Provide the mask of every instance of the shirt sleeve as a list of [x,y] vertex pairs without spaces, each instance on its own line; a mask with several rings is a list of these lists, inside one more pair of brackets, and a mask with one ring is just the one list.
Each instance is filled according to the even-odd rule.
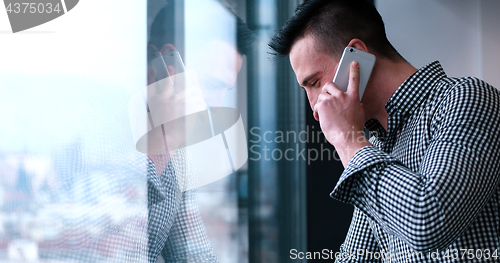
[[[195,262],[206,263],[219,262],[213,250],[213,246],[209,238],[198,207],[198,188],[194,187],[197,182],[197,172],[192,164],[192,160],[182,148],[179,153],[173,157],[172,161],[175,172],[177,186],[181,196],[175,219],[162,252],[162,255],[166,263],[176,263]],[[186,191],[184,189],[192,189]]]
[[335,261],[337,263],[346,263],[355,262],[359,263],[366,262],[382,262],[382,257],[375,257],[373,256],[375,252],[381,253],[378,243],[373,234],[367,218],[359,209],[355,208],[353,214],[352,220],[346,238],[340,249]]
[[371,146],[367,146],[358,151],[350,161],[331,195],[333,198],[350,203],[357,207],[389,234],[399,236],[412,250],[421,251],[446,247],[458,238],[472,222],[498,186],[500,166],[499,157],[500,120],[499,116],[500,108],[498,92],[492,87],[476,79],[453,87],[445,97],[432,119],[428,138],[418,171],[412,171],[393,156]]
[[203,262],[218,262],[217,258],[214,253],[212,244],[208,238],[207,233],[197,206],[197,195],[198,189],[193,189],[182,193],[182,199],[177,214],[177,216],[169,233],[169,235],[164,247],[162,254],[166,263]]

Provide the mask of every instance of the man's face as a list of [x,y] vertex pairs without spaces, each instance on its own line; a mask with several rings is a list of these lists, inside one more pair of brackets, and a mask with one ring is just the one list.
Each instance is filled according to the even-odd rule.
[[[190,65],[187,65],[187,74],[176,72],[174,66],[168,65],[162,66],[165,60],[157,61],[163,55],[175,50],[174,45],[166,44],[160,48],[152,44],[148,45],[148,84],[147,95],[148,105],[152,118],[156,120],[171,120],[166,126],[152,131],[148,138],[148,151],[155,153],[163,151],[165,138],[169,151],[173,152],[185,143],[188,135],[192,133],[197,119],[178,118],[184,116],[188,116],[193,113],[203,111],[207,106],[214,107],[222,106],[226,91],[234,86],[239,72],[242,66],[243,59],[234,45],[223,41],[213,40],[204,43],[188,54],[193,58],[190,63],[194,71],[190,71]],[[189,78],[192,84],[183,85],[185,76]],[[157,80],[157,76],[167,76],[162,80]],[[175,88],[180,89],[175,92]]]
[[339,59],[328,53],[321,51],[314,38],[310,35],[306,35],[305,37],[298,39],[292,47],[289,55],[292,68],[296,75],[299,85],[305,89],[310,105],[313,110],[323,86],[328,82],[332,82],[337,68]]
[[225,97],[225,93],[235,85],[238,73],[241,70],[243,58],[237,51],[235,46],[227,42],[219,40],[213,40],[203,45],[203,47],[199,53],[195,54],[194,68],[195,68],[203,95],[208,106],[213,107],[221,106]]
[[[190,54],[193,58],[188,66],[188,70],[191,68],[195,70],[197,79],[205,101],[208,106],[213,107],[217,107],[222,105],[226,92],[235,86],[237,76],[242,67],[243,58],[234,45],[221,40],[211,40],[199,46],[196,50],[191,50]],[[158,48],[151,43],[148,47],[148,56],[152,59],[176,49],[171,44],[167,44],[162,47]],[[156,73],[154,68],[148,64],[148,85],[156,82]],[[170,76],[175,73],[173,68],[168,68]]]

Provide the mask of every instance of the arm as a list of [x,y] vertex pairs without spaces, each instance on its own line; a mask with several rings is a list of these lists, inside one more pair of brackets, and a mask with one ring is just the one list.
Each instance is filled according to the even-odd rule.
[[198,189],[193,189],[183,193],[176,219],[171,229],[165,246],[162,252],[165,262],[218,262],[217,258],[214,253],[212,244],[209,239],[197,205],[197,195]]
[[[162,252],[165,262],[219,262],[214,253],[212,244],[208,237],[205,227],[198,208],[198,188],[192,188],[197,182],[196,172],[190,162],[194,161],[185,153],[184,149],[180,149],[172,159],[176,180],[176,186],[181,196],[175,219]],[[192,189],[185,191],[182,189]]]
[[[355,208],[350,227],[348,231],[346,239],[341,246],[339,251],[341,256],[335,260],[336,263],[347,262],[374,262],[372,263],[381,262],[382,259],[375,259],[371,256],[366,255],[367,252],[373,253],[380,252],[378,244],[373,234],[368,221],[369,219],[359,209]],[[353,257],[348,258],[348,255],[356,255]],[[363,255],[357,254],[362,251]]]
[[353,204],[366,214],[388,233],[398,236],[411,248],[416,251],[441,248],[450,244],[460,236],[471,223],[498,186],[500,170],[499,156],[500,137],[500,105],[498,92],[489,86],[483,89],[475,87],[486,85],[471,81],[453,88],[441,105],[439,111],[433,119],[434,129],[418,172],[411,171],[395,158],[371,146],[364,147],[353,156],[331,195],[335,198]]

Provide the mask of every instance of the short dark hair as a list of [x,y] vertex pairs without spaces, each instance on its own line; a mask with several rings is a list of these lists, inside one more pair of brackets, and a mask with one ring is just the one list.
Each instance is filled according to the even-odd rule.
[[174,33],[175,22],[174,9],[173,4],[167,3],[156,15],[151,25],[150,32],[150,36],[149,43],[154,45],[160,49],[164,44],[169,43],[174,43],[175,38]]
[[256,41],[256,37],[255,33],[251,30],[250,30],[248,26],[239,16],[235,15],[237,22],[236,31],[237,29],[237,40],[236,38],[238,52],[242,55],[246,55],[248,56],[255,46]]
[[385,31],[385,27],[382,18],[372,3],[362,0],[307,0],[297,7],[294,14],[286,23],[275,35],[269,44],[270,48],[275,51],[274,55],[288,55],[294,43],[299,39],[311,33],[319,43],[319,48],[329,53],[336,55],[340,55],[342,51],[348,44],[350,40],[357,38],[363,41],[376,55],[385,57],[396,61],[400,56],[388,40]]
[[[174,34],[173,25],[175,24],[174,17],[174,10],[173,5],[167,3],[157,14],[151,26],[149,43],[153,44],[158,47],[160,47],[167,43],[174,43],[175,38]],[[228,10],[235,19],[236,25],[236,50],[242,55],[249,55],[254,46],[256,39],[254,32],[250,30],[244,21],[230,10]]]

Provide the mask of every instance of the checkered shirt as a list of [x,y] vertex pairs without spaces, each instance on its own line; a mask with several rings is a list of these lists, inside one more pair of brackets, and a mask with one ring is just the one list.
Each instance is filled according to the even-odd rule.
[[160,177],[158,175],[154,163],[148,158],[148,263],[156,263],[160,253],[166,262],[184,263],[191,262],[218,262],[217,258],[214,253],[212,244],[209,240],[197,206],[197,188],[183,192],[181,189],[188,189],[193,187],[179,187],[185,184],[192,184],[196,183],[195,172],[187,156],[185,149],[181,147],[173,156]]
[[330,195],[334,198],[354,205],[355,209],[347,237],[341,247],[338,262],[483,262],[500,262],[500,184],[500,92],[483,81],[473,77],[459,78],[447,77],[438,61],[436,61],[422,68],[410,77],[398,88],[385,105],[389,118],[386,132],[377,120],[368,121],[365,126],[375,135],[370,138],[372,146],[363,147],[353,156]]

